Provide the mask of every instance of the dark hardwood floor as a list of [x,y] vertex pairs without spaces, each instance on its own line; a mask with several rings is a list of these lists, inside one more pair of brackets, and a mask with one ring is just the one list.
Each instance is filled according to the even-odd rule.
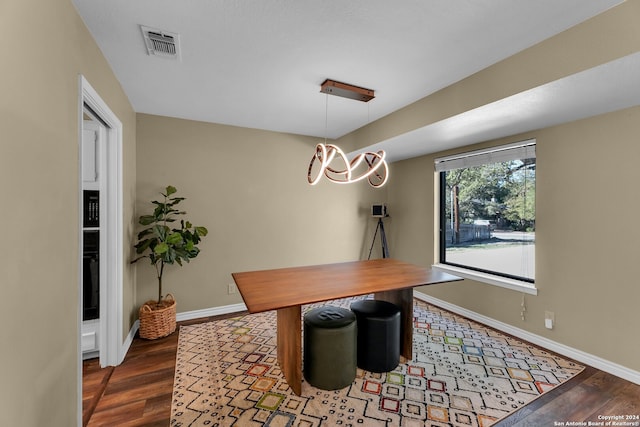
[[[115,368],[100,369],[95,360],[85,361],[83,372],[83,426],[169,426],[178,333],[177,331],[168,337],[150,341],[136,337],[123,363]],[[598,416],[640,416],[640,386],[591,367],[587,367],[583,372],[561,386],[547,393],[530,404],[494,425],[499,427],[512,426],[530,426],[534,427],[559,426],[563,423],[575,422],[602,421]],[[239,314],[200,319],[178,323],[182,325],[199,323],[238,315]],[[639,422],[636,418],[628,422]]]
[[[499,427],[514,426],[522,427],[527,426],[535,427],[550,426],[567,426],[572,422],[580,423],[601,422],[606,425],[601,416],[627,416],[636,417],[640,416],[640,386],[592,367],[587,367],[584,371],[566,383],[552,390],[518,411],[493,426]],[[639,426],[640,421],[637,417],[628,422],[636,423],[628,426]]]
[[83,425],[87,425],[92,413],[93,413],[105,390],[109,380],[114,370],[114,367],[100,368],[98,359],[93,359],[83,362],[83,398],[82,402],[83,410]]
[[[96,360],[85,361],[83,369],[83,426],[169,426],[179,327],[183,325],[196,324],[246,314],[247,312],[225,315],[182,322],[178,322],[178,330],[167,337],[154,340],[145,340],[136,336],[122,364],[114,368],[100,369]],[[100,388],[102,393],[98,395]]]

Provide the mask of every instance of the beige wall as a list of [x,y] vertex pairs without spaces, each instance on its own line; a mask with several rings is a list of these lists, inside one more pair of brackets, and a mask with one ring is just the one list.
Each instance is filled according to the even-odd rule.
[[[227,288],[232,272],[355,260],[367,257],[376,223],[370,216],[370,203],[384,200],[386,189],[373,189],[365,182],[347,186],[332,184],[324,180],[315,186],[308,185],[306,176],[308,165],[319,139],[286,134],[147,115],[138,114],[137,133],[137,214],[148,213],[151,200],[168,185],[174,185],[186,200],[182,204],[191,222],[209,228],[209,235],[202,241],[200,256],[184,267],[176,265],[168,267],[163,278],[163,289],[175,295],[178,302],[177,311],[182,312],[221,306],[243,302],[238,294],[228,295]],[[138,267],[138,305],[157,296],[154,268],[145,260]]]
[[[135,116],[127,99],[69,0],[42,1],[30,0],[5,0],[0,3],[0,70],[0,180],[3,185],[3,201],[0,217],[4,226],[0,257],[0,278],[3,306],[0,312],[0,330],[2,377],[0,388],[0,412],[3,426],[74,426],[77,420],[79,269],[78,75],[83,74],[124,124],[124,189],[125,229],[130,230],[133,207],[135,172]],[[132,269],[125,272],[125,311],[131,311],[134,292]]]

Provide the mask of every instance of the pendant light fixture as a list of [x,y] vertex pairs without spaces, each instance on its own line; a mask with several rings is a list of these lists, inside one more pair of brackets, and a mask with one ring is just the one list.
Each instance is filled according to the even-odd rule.
[[[327,79],[321,86],[321,92],[327,95],[325,107],[325,143],[317,144],[308,169],[308,183],[315,186],[324,175],[331,182],[341,184],[354,183],[366,179],[370,185],[377,188],[382,186],[386,183],[388,176],[388,168],[385,158],[385,152],[381,150],[377,152],[364,152],[357,155],[350,161],[342,150],[334,144],[327,144],[328,100],[328,95],[334,95],[356,100],[367,102],[374,98],[374,90],[367,89]],[[316,167],[314,172],[314,164]]]

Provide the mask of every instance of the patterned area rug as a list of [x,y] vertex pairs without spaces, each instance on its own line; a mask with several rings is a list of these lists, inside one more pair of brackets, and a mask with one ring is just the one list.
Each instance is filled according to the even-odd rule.
[[[414,301],[414,359],[398,366],[394,371],[382,375],[358,369],[355,382],[349,387],[335,391],[323,391],[303,382],[301,396],[295,396],[286,383],[276,361],[276,312],[268,312],[189,326],[180,327],[170,426],[312,427],[357,426],[367,427],[388,426],[488,426],[522,407],[582,371],[583,367],[419,300]],[[343,299],[325,303],[348,308],[353,299]],[[303,311],[310,309],[318,305],[304,306]]]

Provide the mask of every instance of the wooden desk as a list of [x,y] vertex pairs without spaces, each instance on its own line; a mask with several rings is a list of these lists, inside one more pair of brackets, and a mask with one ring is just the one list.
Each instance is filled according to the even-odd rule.
[[392,259],[391,258],[373,260],[236,273],[231,273],[250,314],[277,309],[277,357],[282,371],[288,383],[297,395],[301,395],[302,370],[301,321],[302,317],[301,309],[302,305],[335,299],[374,293],[375,298],[392,302],[401,308],[401,354],[408,360],[412,359],[413,309],[413,287],[463,280],[456,276]]

